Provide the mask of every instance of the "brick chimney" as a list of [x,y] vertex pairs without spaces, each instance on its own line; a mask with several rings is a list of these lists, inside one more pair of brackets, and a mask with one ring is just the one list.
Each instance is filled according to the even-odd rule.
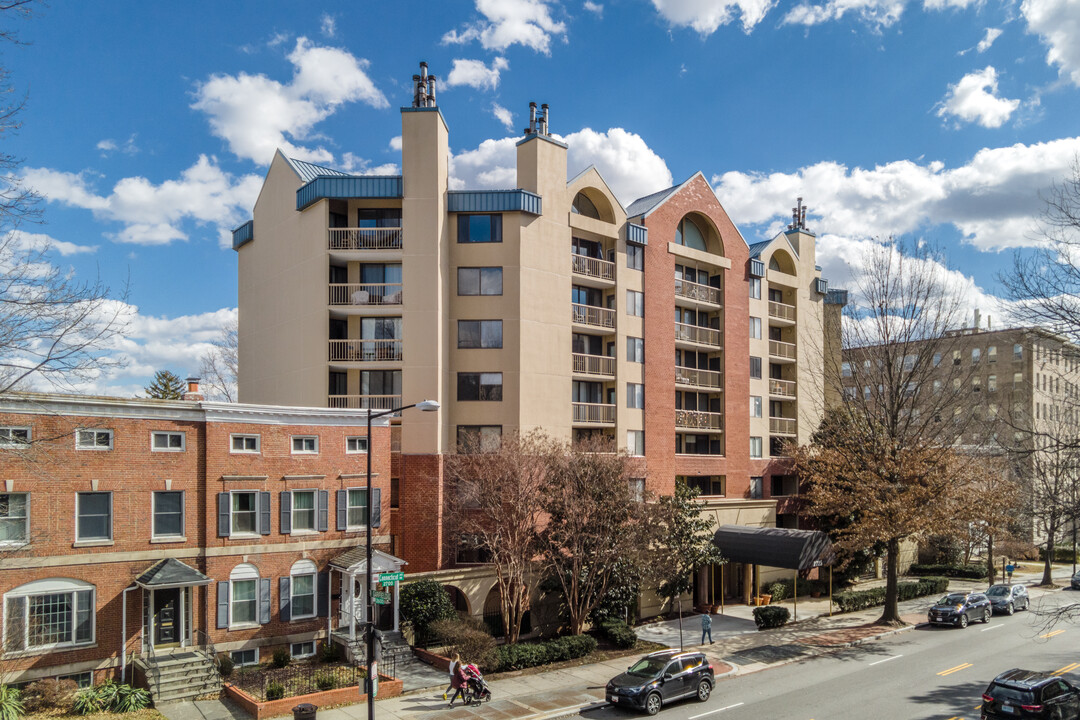
[[200,387],[200,378],[196,377],[190,377],[186,379],[187,389],[182,396],[182,400],[195,402],[204,401],[205,397],[202,393]]

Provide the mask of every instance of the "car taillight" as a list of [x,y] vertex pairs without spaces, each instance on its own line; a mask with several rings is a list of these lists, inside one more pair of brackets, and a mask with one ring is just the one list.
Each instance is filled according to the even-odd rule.
[[994,701],[994,698],[988,694],[983,692],[982,696],[982,700],[986,703],[990,703]]
[[1039,705],[1021,705],[1022,709],[1029,712],[1039,712],[1044,708],[1041,704]]
[[707,668],[709,671],[713,671],[714,669],[714,668],[711,664],[707,666]]

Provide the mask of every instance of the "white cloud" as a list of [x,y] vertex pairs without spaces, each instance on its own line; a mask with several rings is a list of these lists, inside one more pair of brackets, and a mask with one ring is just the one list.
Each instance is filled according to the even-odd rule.
[[193,165],[182,172],[178,179],[165,181],[157,185],[142,177],[130,177],[119,180],[108,195],[98,195],[84,175],[41,168],[26,168],[23,173],[24,181],[52,202],[90,210],[100,219],[123,224],[124,228],[111,236],[118,242],[151,245],[165,244],[188,237],[182,226],[187,222],[216,225],[220,244],[227,248],[231,242],[231,230],[249,214],[262,184],[262,178],[254,174],[237,177],[222,170],[214,158],[202,154]]
[[401,151],[402,145],[402,136],[395,136],[390,139],[389,144],[390,149],[396,151]]
[[903,159],[869,169],[847,167],[836,162],[821,162],[793,173],[751,174],[731,172],[712,178],[718,197],[737,224],[760,225],[768,238],[786,226],[789,209],[797,196],[805,197],[811,211],[811,227],[820,234],[835,234],[850,237],[881,237],[905,234],[942,224],[953,225],[970,244],[984,251],[1035,245],[1032,228],[1044,206],[1038,194],[1069,173],[1073,159],[1080,151],[1080,137],[1035,144],[981,149],[967,164],[948,170],[941,161],[921,164]]
[[102,157],[106,157],[113,152],[120,151],[128,155],[134,155],[138,153],[139,149],[135,141],[137,134],[132,134],[121,146],[114,139],[103,139],[97,143],[96,148],[101,151]]
[[907,0],[829,0],[821,5],[814,5],[804,2],[789,10],[782,20],[782,24],[799,24],[809,26],[840,19],[847,14],[855,14],[865,23],[879,27],[888,27],[895,23],[901,16]]
[[496,103],[493,103],[492,108],[492,112],[494,116],[508,131],[513,132],[514,130],[514,123],[512,113],[507,109]]
[[96,148],[105,152],[117,151],[118,147],[114,140],[109,139],[105,139],[97,142]]
[[1021,11],[1027,21],[1029,31],[1038,34],[1048,49],[1046,60],[1048,64],[1058,66],[1061,73],[1068,76],[1073,84],[1080,86],[1080,3],[1076,0],[1024,0],[1021,6]]
[[93,253],[97,251],[98,246],[79,245],[75,243],[57,240],[46,234],[38,233],[31,233],[20,230],[12,230],[10,237],[12,244],[17,247],[38,252],[54,251],[65,257],[73,255]]
[[509,62],[504,57],[498,57],[493,60],[490,68],[486,66],[482,60],[454,59],[452,68],[446,80],[446,85],[450,87],[464,85],[479,89],[495,90],[499,85],[501,71],[509,68]]
[[465,151],[451,156],[449,168],[451,189],[504,189],[516,187],[516,157],[515,146],[520,138],[514,137],[498,139],[486,139],[476,149]]
[[320,24],[320,31],[322,35],[328,38],[333,38],[336,34],[336,19],[328,13],[323,13]]
[[705,36],[712,34],[721,26],[733,23],[737,12],[741,20],[743,30],[748,33],[758,24],[775,4],[777,0],[652,0],[655,9],[671,25],[677,27],[688,27]]
[[295,68],[290,84],[283,84],[264,75],[214,75],[197,87],[192,107],[207,113],[213,134],[225,140],[234,154],[262,165],[269,164],[276,149],[280,148],[290,156],[320,163],[334,163],[333,153],[322,146],[312,148],[292,143],[286,136],[298,141],[313,139],[312,127],[336,111],[343,103],[360,101],[377,108],[389,107],[389,102],[364,71],[369,63],[342,49],[312,45],[306,37],[300,37],[288,58]]
[[399,166],[393,163],[387,163],[373,166],[370,160],[360,157],[350,152],[346,152],[342,157],[340,165],[340,169],[347,172],[363,175],[397,175],[401,172]]
[[978,53],[983,53],[991,47],[998,37],[1000,37],[1003,32],[1000,28],[986,28],[986,29],[984,38],[977,44],[976,49]]
[[937,115],[943,118],[951,116],[967,122],[975,122],[986,128],[997,128],[1006,122],[1020,104],[1020,100],[997,97],[998,81],[996,68],[988,66],[982,70],[965,75],[958,83],[949,86],[949,90],[939,104]]
[[550,54],[550,43],[552,36],[562,36],[565,40],[566,28],[565,23],[556,21],[551,17],[551,0],[476,0],[476,8],[485,18],[465,26],[461,31],[451,30],[442,37],[443,44],[463,44],[478,40],[485,49],[503,51],[514,44],[519,44],[544,54]]
[[594,2],[591,0],[586,0],[583,6],[585,10],[594,14],[602,18],[604,8],[603,4]]

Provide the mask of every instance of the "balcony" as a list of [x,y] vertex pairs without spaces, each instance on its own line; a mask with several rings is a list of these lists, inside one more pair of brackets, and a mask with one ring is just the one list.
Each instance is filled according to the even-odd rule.
[[789,361],[796,361],[796,344],[781,341],[769,340],[769,354],[771,358]]
[[720,289],[678,278],[675,278],[675,294],[677,298],[684,298],[695,302],[718,306],[722,305],[722,297]]
[[721,348],[721,335],[719,331],[711,328],[703,327],[682,323],[675,323],[675,341],[717,348]]
[[402,358],[402,339],[330,339],[329,344],[329,358],[331,362],[400,362]]
[[329,251],[351,250],[402,250],[402,228],[329,228]]
[[572,402],[573,414],[573,424],[605,425],[615,425],[616,406],[612,404],[582,403]]
[[329,395],[328,400],[328,406],[332,408],[362,409],[375,410],[389,410],[401,406],[401,395]]
[[769,395],[775,397],[790,398],[794,399],[796,396],[796,385],[795,381],[791,381],[769,378]]
[[402,305],[402,285],[385,283],[375,284],[329,284],[329,304],[335,306],[369,306]]
[[770,417],[770,434],[777,435],[784,435],[793,436],[797,434],[797,423],[796,419],[786,418]]
[[615,311],[605,308],[588,305],[576,304],[572,304],[572,322],[575,324],[588,326],[613,331],[615,327],[616,315]]
[[576,275],[592,278],[605,281],[609,283],[613,283],[615,279],[615,264],[601,259],[576,254],[572,254],[572,272]]
[[615,377],[616,362],[615,358],[606,356],[575,353],[572,356],[572,372],[576,374],[607,377]]
[[676,366],[675,369],[675,384],[701,388],[722,389],[722,372]]
[[778,324],[794,324],[796,320],[796,310],[795,306],[773,301],[769,301],[768,305],[769,319],[780,321]]
[[723,414],[713,412],[686,410],[676,409],[675,414],[675,426],[679,429],[689,429],[703,431],[723,431]]

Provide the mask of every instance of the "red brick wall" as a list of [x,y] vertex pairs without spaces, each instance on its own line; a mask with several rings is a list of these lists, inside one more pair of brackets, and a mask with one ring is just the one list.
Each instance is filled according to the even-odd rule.
[[439,455],[401,455],[402,473],[400,484],[400,516],[404,518],[400,532],[400,556],[408,562],[407,572],[425,572],[448,567],[453,560],[453,554],[448,550],[443,533],[443,520],[444,504],[443,497],[444,457]]

